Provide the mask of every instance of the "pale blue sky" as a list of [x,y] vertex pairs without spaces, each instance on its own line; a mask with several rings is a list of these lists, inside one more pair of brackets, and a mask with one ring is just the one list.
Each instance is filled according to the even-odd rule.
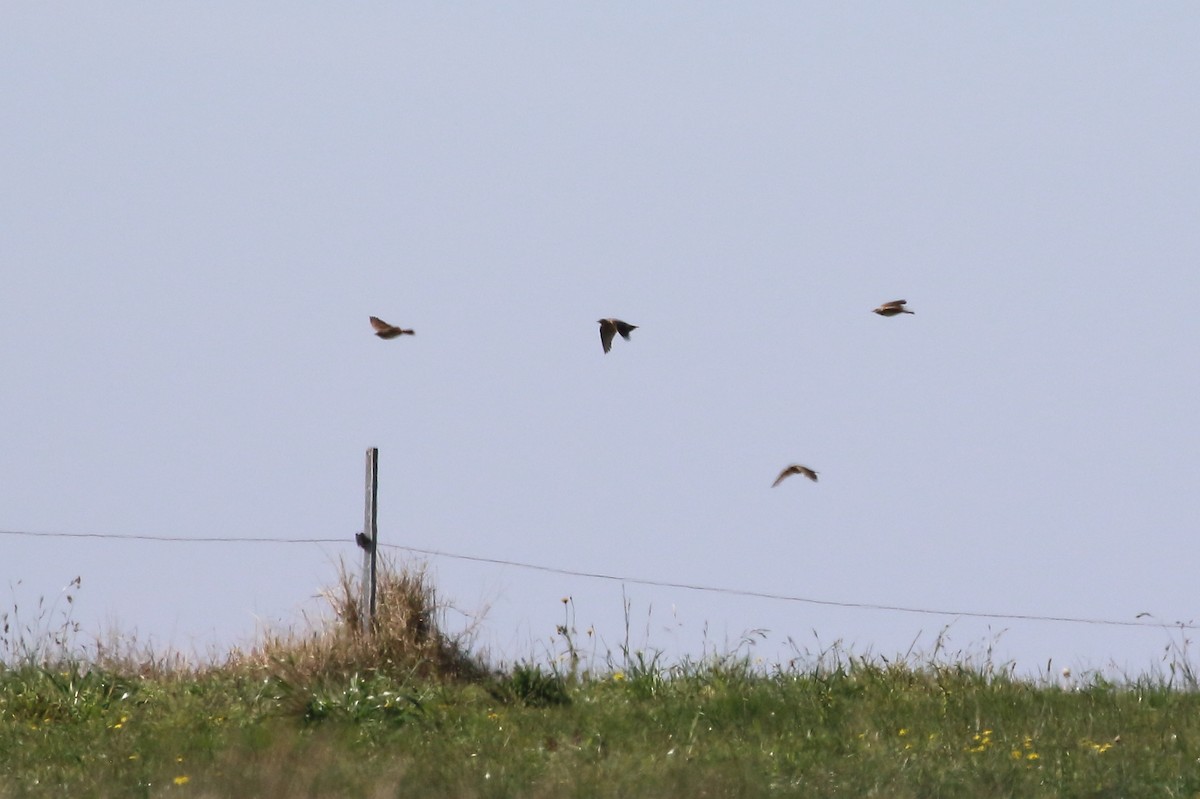
[[[1164,623],[1195,620],[1200,427],[1197,423],[1200,257],[1200,9],[1194,3],[925,3],[393,4],[8,4],[0,30],[0,215],[0,358],[0,530],[192,536],[346,538],[347,545],[178,544],[0,537],[5,586],[24,607],[82,575],[75,616],[92,632],[110,626],[163,646],[205,651],[251,640],[258,623],[299,623],[361,526],[363,450],[381,448],[380,527],[383,542],[573,569],[871,604],[1128,620],[1145,611]],[[814,637],[889,655],[950,625],[952,647],[987,645],[1022,666],[1150,667],[1173,638],[1163,631],[846,610],[629,585],[634,643],[682,656],[768,629],[757,651],[769,660]],[[612,647],[624,637],[621,585],[439,558],[429,562],[457,625],[485,610],[478,641],[498,658],[542,654],[571,595],[580,629],[593,625]],[[611,315],[641,327],[603,356],[594,320]],[[368,314],[416,329],[417,336],[384,343],[370,335]],[[770,483],[792,461],[820,470],[821,482]],[[884,320],[870,309],[902,296],[917,314]]]

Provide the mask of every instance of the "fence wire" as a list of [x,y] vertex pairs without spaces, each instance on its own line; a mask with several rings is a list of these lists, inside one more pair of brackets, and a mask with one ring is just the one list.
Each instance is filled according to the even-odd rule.
[[[655,587],[676,589],[837,608],[962,618],[1045,622],[1159,629],[1165,628],[1191,630],[1200,629],[1200,625],[1188,622],[1165,623],[1143,620],[1149,614],[1140,614],[1133,620],[956,610],[831,600],[769,592],[645,578],[563,568],[483,556],[479,556],[379,542],[378,547],[432,557],[503,566],[567,576]],[[204,537],[97,533],[37,532],[0,530],[0,535],[25,537],[124,540],[181,543],[332,544],[355,544],[354,538]]]

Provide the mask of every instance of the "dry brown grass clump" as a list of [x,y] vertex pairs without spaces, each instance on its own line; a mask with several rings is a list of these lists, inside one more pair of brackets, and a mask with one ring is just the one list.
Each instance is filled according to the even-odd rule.
[[334,615],[315,630],[302,633],[266,634],[262,643],[248,653],[234,652],[228,666],[242,666],[280,676],[292,684],[308,684],[325,679],[374,674],[429,680],[472,681],[486,677],[486,669],[468,650],[464,636],[448,636],[438,625],[442,610],[424,567],[398,567],[392,560],[380,558],[377,573],[376,615],[370,624],[364,618],[358,579],[351,575],[344,562],[339,566],[339,583],[324,594]]

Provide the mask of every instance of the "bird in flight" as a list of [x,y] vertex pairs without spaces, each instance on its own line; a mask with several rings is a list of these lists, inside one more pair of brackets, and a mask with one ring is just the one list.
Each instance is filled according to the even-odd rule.
[[817,472],[805,466],[794,464],[784,468],[771,486],[776,487],[787,477],[794,474],[799,474],[804,476],[815,482],[819,481]]
[[374,329],[377,336],[383,339],[391,339],[403,335],[414,335],[414,331],[410,329],[404,329],[390,324],[376,317],[370,316],[370,324]]
[[626,341],[630,340],[630,333],[638,327],[617,319],[610,318],[598,320],[603,349],[605,353],[609,352],[615,335],[619,333]]
[[887,317],[895,316],[903,313],[914,314],[914,312],[905,308],[906,300],[895,300],[884,303],[874,310],[874,313]]

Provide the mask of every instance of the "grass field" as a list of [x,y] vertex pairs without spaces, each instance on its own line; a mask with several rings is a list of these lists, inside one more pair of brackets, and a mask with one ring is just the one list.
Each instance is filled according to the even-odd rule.
[[527,663],[495,672],[437,630],[434,593],[421,574],[392,572],[387,575],[374,634],[361,635],[348,583],[334,599],[337,620],[304,636],[268,637],[251,652],[234,652],[221,664],[201,667],[108,649],[73,655],[62,628],[32,640],[5,620],[6,665],[0,671],[0,797],[48,796],[343,797],[630,797],[790,796],[837,797],[1200,797],[1200,695],[1187,662],[1173,663],[1159,675],[1110,683],[1097,675],[1073,682],[1016,680],[1003,668],[942,658],[896,664],[831,650],[765,669],[736,654],[667,665],[644,653],[624,653],[619,661],[585,671],[566,653],[559,671]]

